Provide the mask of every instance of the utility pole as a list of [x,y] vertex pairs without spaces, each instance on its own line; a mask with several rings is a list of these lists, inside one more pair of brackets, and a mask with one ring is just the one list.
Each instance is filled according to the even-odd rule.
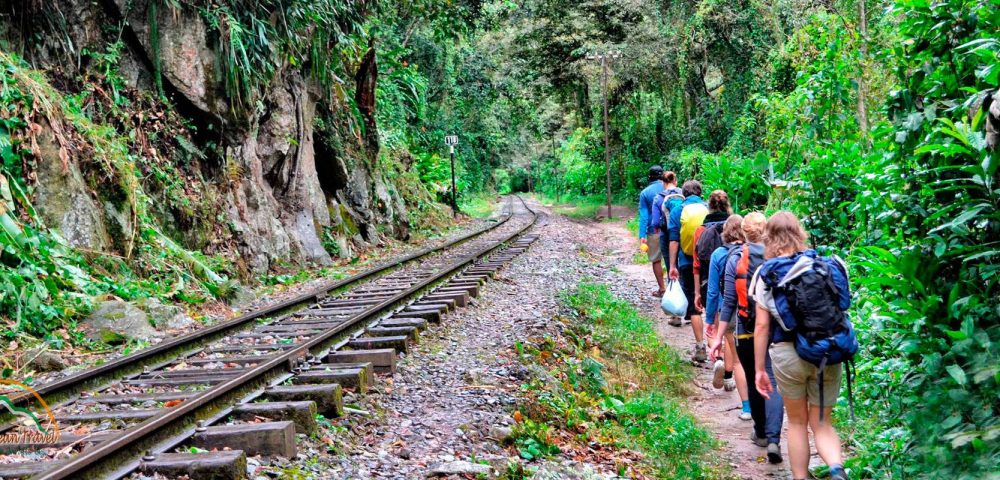
[[604,125],[605,149],[604,153],[606,168],[606,191],[607,211],[608,219],[612,219],[611,190],[610,160],[609,141],[608,112],[608,82],[610,63],[613,59],[620,58],[622,55],[620,51],[611,51],[601,54],[593,54],[586,56],[590,60],[594,60],[600,63],[602,70],[603,121]]
[[559,173],[559,161],[556,155],[556,140],[554,135],[551,142],[552,147],[551,152],[553,160],[553,180],[555,183],[556,199],[556,203],[559,204],[560,193],[562,188],[563,188],[561,175]]
[[458,137],[455,135],[450,135],[445,137],[445,142],[447,146],[449,146],[450,151],[451,169],[451,204],[453,211],[453,217],[457,218],[458,211],[457,202],[457,193],[455,171],[455,147],[458,142]]
[[529,159],[528,178],[528,194],[533,193],[533,166],[534,162],[533,159]]

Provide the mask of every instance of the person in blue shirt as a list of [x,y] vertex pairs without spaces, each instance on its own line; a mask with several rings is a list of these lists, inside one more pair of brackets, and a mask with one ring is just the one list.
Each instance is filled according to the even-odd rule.
[[[706,334],[713,347],[725,340],[725,354],[723,360],[717,360],[713,368],[713,387],[723,388],[727,391],[737,390],[742,403],[742,410],[739,415],[739,419],[748,421],[753,419],[748,394],[745,372],[741,365],[736,353],[734,333],[736,322],[729,322],[721,319],[717,321],[716,317],[720,310],[723,296],[723,284],[728,261],[732,253],[744,243],[744,234],[742,230],[743,217],[735,214],[729,217],[723,227],[722,238],[724,244],[712,253],[708,274],[707,295],[705,312]],[[716,326],[720,323],[728,326],[716,336]],[[725,291],[728,299],[735,302],[735,292]],[[710,352],[714,353],[718,350],[710,348]]]
[[671,171],[666,171],[663,176],[664,190],[657,194],[654,200],[650,220],[650,224],[661,227],[660,244],[660,249],[662,255],[669,251],[669,236],[665,234],[669,214],[673,207],[680,204],[684,199],[681,189],[677,187],[677,177],[675,173]]
[[656,198],[664,189],[663,177],[665,172],[660,165],[655,165],[649,168],[648,178],[649,184],[640,192],[638,210],[638,234],[640,241],[640,249],[644,245],[649,260],[652,264],[653,271],[659,288],[653,292],[653,296],[662,297],[665,291],[663,261],[660,238],[661,232],[658,224],[650,221],[654,215],[654,203]]
[[[688,310],[685,317],[691,321],[695,339],[695,352],[692,360],[700,363],[707,360],[707,346],[704,339],[704,326],[700,310],[695,303],[695,290],[696,286],[694,282],[693,259],[685,254],[680,246],[681,236],[681,215],[684,207],[698,203],[705,203],[701,197],[702,191],[702,184],[695,180],[687,180],[682,187],[682,194],[686,197],[682,203],[671,210],[668,222],[669,248],[669,279],[674,280],[680,280],[681,286],[688,301]],[[680,326],[679,322],[669,323],[674,326]]]
[[[727,352],[735,350],[739,362],[737,366],[742,370],[744,379],[752,382],[755,377],[755,368],[756,362],[752,329],[736,314],[738,307],[738,295],[736,283],[737,269],[741,254],[738,250],[724,259],[723,290],[718,308],[720,313],[718,328],[730,333],[735,325],[735,343],[731,334],[716,333],[710,352],[713,357],[724,348]],[[753,423],[751,440],[759,446],[767,448],[767,458],[772,463],[782,463],[780,443],[784,415],[783,400],[777,393],[766,399],[754,386],[750,384],[747,398]],[[740,229],[750,251],[762,253],[764,249],[763,240],[766,223],[766,217],[761,212],[751,212],[743,220]],[[767,373],[774,386],[775,379],[769,354],[765,360]]]

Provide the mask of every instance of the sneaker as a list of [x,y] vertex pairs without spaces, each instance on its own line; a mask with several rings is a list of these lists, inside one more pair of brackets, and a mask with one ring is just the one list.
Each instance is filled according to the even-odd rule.
[[725,371],[724,362],[721,360],[716,360],[713,367],[713,379],[712,384],[715,389],[719,389],[723,388],[724,384],[724,375]]
[[668,318],[668,324],[675,327],[679,327],[683,325],[683,320],[679,317],[673,316]]
[[695,352],[693,356],[693,361],[699,363],[704,363],[707,359],[707,350],[705,344],[698,344],[695,348]]
[[662,298],[665,293],[665,290],[655,290],[653,291],[652,292],[652,296],[658,298]]
[[735,390],[736,388],[736,382],[735,377],[731,377],[727,379],[724,379],[724,389],[726,392],[730,392]]
[[756,433],[752,431],[751,437],[751,441],[755,444],[760,447],[767,447],[768,445],[766,438],[761,438],[757,437]]
[[751,412],[745,411],[741,411],[741,412],[738,417],[741,420],[745,421],[749,421],[753,420]]
[[775,464],[781,463],[783,461],[781,453],[780,446],[776,443],[769,443],[767,446],[767,458],[770,463]]

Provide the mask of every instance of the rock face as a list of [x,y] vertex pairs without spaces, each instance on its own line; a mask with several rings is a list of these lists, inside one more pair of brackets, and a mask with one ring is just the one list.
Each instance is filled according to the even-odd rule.
[[[223,48],[217,35],[195,9],[157,0],[64,0],[59,6],[69,24],[59,35],[34,35],[45,40],[39,45],[23,45],[25,57],[43,68],[65,69],[78,67],[74,57],[80,49],[103,53],[119,37],[124,43],[119,62],[122,78],[134,89],[163,92],[183,118],[198,129],[197,147],[211,153],[201,168],[203,198],[219,218],[202,220],[215,225],[214,235],[187,234],[193,228],[172,218],[168,208],[154,211],[188,249],[203,249],[222,235],[242,260],[248,272],[261,273],[279,264],[324,265],[331,263],[330,250],[345,256],[354,248],[380,243],[382,234],[406,239],[409,230],[406,206],[394,185],[377,169],[378,150],[374,97],[377,70],[375,54],[366,55],[364,67],[355,75],[356,95],[365,98],[365,135],[357,135],[349,108],[337,105],[300,67],[286,66],[248,107],[228,96],[221,64]],[[39,203],[49,225],[57,229],[71,244],[97,251],[115,251],[115,232],[130,229],[128,212],[98,199],[75,164],[65,168],[57,145],[41,145],[39,165]],[[0,16],[0,37],[19,28],[12,17]],[[328,119],[322,143],[314,129],[319,111]],[[107,25],[121,25],[121,35],[103,36]]]
[[107,300],[99,303],[91,314],[80,323],[80,328],[89,339],[110,344],[122,343],[126,337],[147,340],[154,338],[160,335],[152,326],[146,313],[134,304],[120,300]]
[[41,156],[52,161],[39,162],[35,171],[38,179],[37,198],[38,210],[47,224],[59,230],[62,236],[70,245],[102,252],[110,246],[109,235],[105,226],[104,218],[96,200],[92,198],[78,166],[72,162],[63,163],[61,159],[60,146],[56,141],[50,125],[43,125],[41,134],[36,137]]

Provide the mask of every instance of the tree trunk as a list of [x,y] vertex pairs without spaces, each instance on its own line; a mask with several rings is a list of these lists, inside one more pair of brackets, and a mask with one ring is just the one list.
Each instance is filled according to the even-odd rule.
[[867,46],[868,34],[865,0],[858,0],[859,25],[860,37],[861,62],[857,79],[858,92],[857,93],[857,116],[861,137],[863,139],[865,147],[870,147],[870,141],[868,115],[866,105],[865,63],[867,59],[868,50]]

